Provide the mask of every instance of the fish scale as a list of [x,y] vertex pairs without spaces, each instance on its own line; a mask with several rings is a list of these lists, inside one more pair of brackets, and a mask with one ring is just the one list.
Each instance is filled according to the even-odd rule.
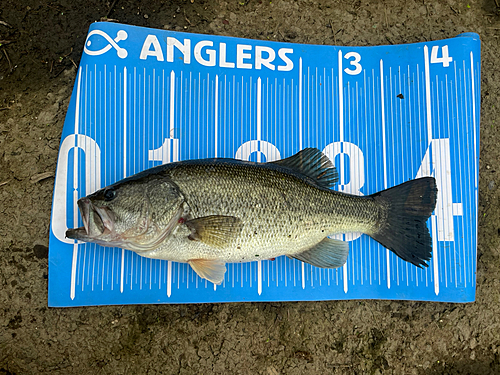
[[[246,164],[225,163],[221,161],[210,166],[191,164],[180,165],[165,172],[183,193],[194,217],[202,217],[212,215],[224,215],[242,218],[244,225],[241,235],[230,243],[230,247],[241,247],[241,251],[224,260],[230,262],[245,260],[256,254],[264,258],[270,258],[285,250],[290,254],[294,254],[332,234],[354,231],[369,232],[378,214],[378,207],[366,198],[346,195],[329,190],[323,190],[297,178],[292,177],[281,171]],[[199,184],[204,184],[202,189]]]

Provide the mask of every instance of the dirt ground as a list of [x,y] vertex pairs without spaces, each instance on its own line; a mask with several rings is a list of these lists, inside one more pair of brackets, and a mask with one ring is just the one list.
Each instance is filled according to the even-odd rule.
[[[302,374],[500,374],[500,147],[500,55],[499,51],[500,13],[499,0],[337,0],[261,0],[114,1],[100,0],[2,0],[0,7],[0,286],[0,374],[72,373],[95,374],[175,373]],[[103,17],[115,19],[122,23],[183,31],[302,43],[349,45],[399,44],[452,37],[467,30],[479,33],[482,40],[482,77],[479,235],[476,302],[469,304],[367,301],[296,303],[255,303],[94,307],[56,309],[47,307],[48,251],[48,231],[55,170],[61,131],[88,26]]]

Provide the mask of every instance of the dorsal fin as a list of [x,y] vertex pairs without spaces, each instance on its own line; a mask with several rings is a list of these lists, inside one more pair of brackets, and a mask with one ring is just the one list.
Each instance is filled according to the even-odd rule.
[[338,182],[338,173],[328,157],[319,150],[315,148],[307,148],[287,158],[271,162],[271,163],[292,169],[310,178],[319,187],[329,189],[333,187]]

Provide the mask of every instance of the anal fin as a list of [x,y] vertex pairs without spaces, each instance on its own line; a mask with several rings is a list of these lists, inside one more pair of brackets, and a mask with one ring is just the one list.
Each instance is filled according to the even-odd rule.
[[327,237],[322,241],[305,251],[298,254],[289,255],[289,257],[297,259],[317,267],[324,268],[337,268],[342,266],[346,263],[349,252],[349,245],[347,242],[331,239]]
[[224,277],[226,270],[225,263],[221,261],[217,260],[201,259],[193,259],[188,261],[188,263],[197,274],[202,278],[206,279],[211,282],[215,284],[220,285],[224,279]]

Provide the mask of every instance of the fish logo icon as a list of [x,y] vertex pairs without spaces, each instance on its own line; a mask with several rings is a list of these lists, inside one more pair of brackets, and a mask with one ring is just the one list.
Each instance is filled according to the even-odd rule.
[[[88,35],[84,46],[84,50],[86,54],[95,56],[104,54],[112,48],[116,49],[118,57],[123,59],[127,57],[128,53],[126,49],[119,46],[117,43],[128,38],[128,33],[124,30],[118,30],[116,38],[112,38],[107,34],[101,30],[92,30]],[[106,39],[108,43],[105,47],[98,50],[91,50],[87,48],[91,46],[93,42],[89,39],[94,35],[99,35]]]

